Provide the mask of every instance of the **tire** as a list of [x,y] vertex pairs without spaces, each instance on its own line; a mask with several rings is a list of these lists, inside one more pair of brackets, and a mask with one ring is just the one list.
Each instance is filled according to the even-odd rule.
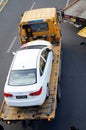
[[57,97],[57,101],[60,102],[61,96],[61,84],[59,80],[58,79],[58,84]]
[[47,99],[50,95],[49,87],[49,83],[47,83],[47,90],[46,97]]
[[39,122],[40,124],[39,120],[34,120],[33,119],[32,124],[31,130],[38,130],[39,126]]

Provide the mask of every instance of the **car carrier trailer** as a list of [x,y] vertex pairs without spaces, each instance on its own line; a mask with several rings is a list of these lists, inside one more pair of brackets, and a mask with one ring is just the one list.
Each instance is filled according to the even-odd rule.
[[41,39],[49,41],[53,45],[54,59],[52,66],[51,75],[49,85],[49,93],[50,93],[49,97],[45,100],[44,104],[40,106],[26,107],[11,107],[6,104],[4,99],[0,110],[0,116],[1,120],[6,121],[6,123],[10,124],[10,122],[21,121],[27,121],[25,120],[31,121],[35,121],[39,119],[46,119],[50,121],[50,120],[55,118],[56,113],[57,103],[61,97],[60,85],[61,61],[61,35],[60,37],[61,32],[58,18],[56,8],[41,8],[43,9],[39,9],[28,11],[26,11],[23,15],[19,24],[18,32],[19,32],[20,45],[27,44],[27,42],[35,40]]
[[[0,118],[4,121],[8,122],[9,124],[9,121],[26,120],[28,120],[26,119],[31,120],[42,119],[46,119],[50,120],[56,117],[55,116],[57,106],[57,88],[59,92],[58,85],[59,81],[58,82],[59,78],[59,74],[60,60],[61,48],[61,44],[60,42],[58,46],[54,46],[53,51],[54,49],[54,61],[52,66],[52,70],[50,80],[49,86],[50,96],[46,99],[45,103],[41,106],[29,107],[11,107],[7,105],[6,105],[5,101],[3,101],[0,112]],[[61,93],[58,93],[58,95],[59,94]]]

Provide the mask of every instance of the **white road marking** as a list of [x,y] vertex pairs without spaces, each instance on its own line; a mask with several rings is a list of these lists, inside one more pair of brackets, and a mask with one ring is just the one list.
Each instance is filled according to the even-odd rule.
[[71,0],[67,0],[66,6],[68,6],[70,1]]
[[8,49],[7,52],[8,54],[10,52],[17,38],[17,36],[15,36]]
[[4,0],[0,1],[0,13],[2,10],[6,5],[8,1],[9,0]]
[[32,10],[36,3],[34,2],[31,7],[30,10]]

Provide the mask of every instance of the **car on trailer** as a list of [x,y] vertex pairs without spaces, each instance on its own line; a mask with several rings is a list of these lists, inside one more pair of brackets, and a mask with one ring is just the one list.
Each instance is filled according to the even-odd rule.
[[49,90],[48,86],[50,79],[52,64],[54,57],[52,49],[51,50],[52,46],[50,43],[50,42],[42,40],[35,40],[37,41],[30,42],[28,43],[24,46],[19,49],[16,53],[14,57],[8,74],[7,79],[4,90],[4,95],[5,101],[8,106],[21,107],[33,106],[42,105],[47,97],[49,96]]

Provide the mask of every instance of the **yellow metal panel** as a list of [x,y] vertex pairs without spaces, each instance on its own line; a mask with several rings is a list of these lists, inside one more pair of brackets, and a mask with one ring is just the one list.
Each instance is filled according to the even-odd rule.
[[84,27],[84,28],[80,30],[77,34],[82,37],[86,38],[86,27]]
[[41,20],[39,19],[45,20],[49,18],[50,19],[51,17],[51,19],[55,17],[56,15],[56,9],[54,8],[40,8],[42,9],[37,9],[26,11],[25,12],[22,18],[20,23],[21,23],[33,20]]

